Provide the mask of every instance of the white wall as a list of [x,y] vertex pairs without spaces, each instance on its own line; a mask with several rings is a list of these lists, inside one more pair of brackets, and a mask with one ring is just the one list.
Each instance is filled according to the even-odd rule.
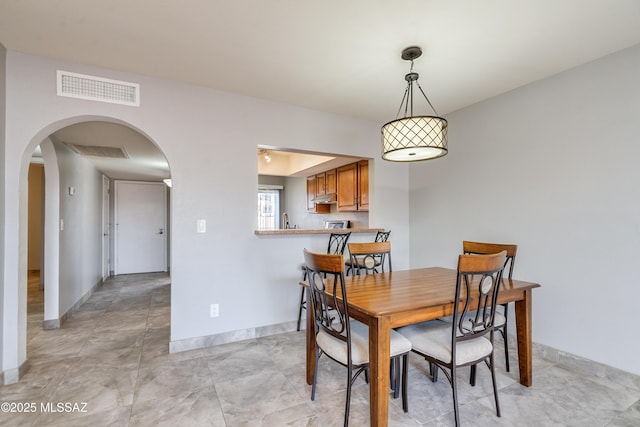
[[639,374],[638,358],[640,342],[634,335],[640,291],[635,264],[640,236],[640,143],[640,45],[472,106],[448,116],[450,126],[449,155],[436,161],[411,166],[411,263],[413,267],[432,265],[455,266],[462,239],[519,244],[513,277],[541,283],[542,287],[533,291],[533,341]]
[[45,182],[44,251],[44,274],[40,279],[44,278],[44,320],[46,324],[54,326],[59,323],[61,317],[60,308],[60,224],[61,202],[60,173],[56,151],[53,142],[50,138],[46,138],[39,145],[42,153],[44,166]]
[[[254,234],[257,174],[255,151],[258,144],[321,152],[325,151],[375,159],[370,166],[370,203],[369,226],[393,229],[394,269],[409,267],[408,210],[408,166],[379,161],[380,141],[378,124],[152,78],[56,61],[10,51],[7,55],[7,108],[6,187],[4,261],[6,267],[4,295],[13,298],[15,309],[5,313],[3,369],[13,369],[25,360],[25,321],[19,313],[26,310],[26,295],[18,295],[19,285],[26,282],[20,260],[26,256],[26,200],[22,200],[21,191],[26,185],[26,166],[35,146],[57,129],[76,122],[88,120],[116,121],[138,130],[159,146],[169,161],[172,179],[172,308],[171,340],[176,341],[250,328],[296,321],[297,317],[299,266],[303,248],[326,251],[326,235],[291,237],[259,237]],[[141,83],[141,104],[139,108],[57,97],[55,87],[55,73],[57,69]],[[196,234],[197,219],[207,219],[207,234]],[[209,318],[210,303],[220,303],[220,318]]]
[[[67,312],[77,301],[102,280],[102,174],[87,160],[73,151],[64,144],[54,141],[60,175],[60,218],[64,223],[64,230],[60,231],[59,310],[61,315]],[[68,187],[73,187],[77,190],[73,196],[69,194]]]

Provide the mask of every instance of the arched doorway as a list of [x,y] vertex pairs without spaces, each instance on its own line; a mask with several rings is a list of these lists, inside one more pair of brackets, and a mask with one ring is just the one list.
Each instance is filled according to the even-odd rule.
[[[45,172],[45,226],[44,275],[45,297],[43,323],[45,329],[59,327],[70,313],[100,284],[109,268],[104,265],[105,260],[113,259],[112,244],[105,245],[105,233],[108,240],[112,235],[113,225],[107,218],[105,230],[105,214],[113,219],[112,196],[107,195],[109,205],[105,208],[105,188],[113,188],[113,182],[120,180],[164,183],[163,179],[170,178],[168,162],[161,150],[143,133],[124,123],[110,118],[86,118],[78,117],[66,122],[52,124],[44,139],[35,138],[26,150],[21,170],[28,169],[33,148],[39,144],[41,148]],[[23,338],[19,339],[19,348],[26,342],[26,288],[27,276],[25,255],[21,250],[19,266],[24,272],[19,274],[19,333]],[[26,245],[27,217],[21,201],[20,216],[20,243]],[[20,173],[20,189],[26,189],[26,173]],[[124,153],[124,157],[112,156],[114,150]],[[27,355],[26,345],[18,350]]]

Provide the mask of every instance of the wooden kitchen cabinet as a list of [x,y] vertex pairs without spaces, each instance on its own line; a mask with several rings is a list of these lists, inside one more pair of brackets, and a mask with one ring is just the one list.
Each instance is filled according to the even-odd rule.
[[313,202],[313,200],[316,196],[316,176],[309,176],[311,177],[307,177],[307,210],[312,212],[315,208],[315,202]]
[[363,160],[358,162],[358,211],[368,211],[369,207],[369,184],[368,180],[369,176],[368,165],[368,160]]
[[317,191],[318,183],[317,175],[307,177],[307,211],[313,213],[330,213],[330,205],[326,204],[317,204],[313,201],[317,195]]
[[326,194],[332,194],[337,193],[337,171],[336,169],[332,169],[325,172],[325,188]]
[[316,177],[316,195],[319,196],[324,195],[326,194],[325,187],[325,180],[326,176],[325,173],[321,173],[323,174],[317,174]]
[[368,160],[362,160],[336,169],[332,169],[325,172],[307,177],[307,211],[313,213],[330,213],[330,203],[315,203],[314,199],[319,196],[324,196],[332,194],[337,194],[337,210],[345,212],[348,211],[368,211],[369,205],[368,176]]
[[368,161],[364,160],[343,166],[337,169],[337,197],[338,211],[367,211],[369,206],[368,177]]
[[337,190],[336,174],[336,170],[332,169],[316,175],[316,196],[322,196],[330,194],[335,194]]
[[357,162],[337,168],[337,187],[338,191],[337,196],[337,205],[338,211],[357,211]]

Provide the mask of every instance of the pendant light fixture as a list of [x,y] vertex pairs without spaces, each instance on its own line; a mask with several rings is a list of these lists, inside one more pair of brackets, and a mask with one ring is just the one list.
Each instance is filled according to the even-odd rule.
[[[440,117],[418,82],[419,74],[413,71],[413,61],[422,55],[421,47],[413,46],[404,49],[401,56],[403,60],[411,61],[410,72],[405,75],[407,86],[396,119],[385,124],[381,127],[382,141],[382,158],[390,161],[405,162],[426,160],[441,157],[447,154],[448,132],[448,124],[446,119]],[[414,115],[413,106],[414,83],[422,94],[433,111],[435,115]],[[404,114],[403,118],[398,117],[404,106]]]

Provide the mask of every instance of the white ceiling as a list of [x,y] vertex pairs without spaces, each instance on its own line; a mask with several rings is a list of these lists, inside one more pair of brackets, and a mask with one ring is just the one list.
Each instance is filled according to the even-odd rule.
[[414,63],[422,86],[441,115],[595,59],[640,42],[640,1],[636,0],[439,0],[306,0],[135,0],[88,1],[84,0],[0,0],[0,42],[9,49],[190,83],[369,120],[382,124],[395,118],[403,94],[408,63],[400,59],[400,50],[411,45],[421,46],[425,54]]
[[325,155],[287,151],[277,151],[265,149],[258,149],[257,169],[258,175],[290,176],[289,177],[305,178],[309,176],[323,172],[330,169],[334,169],[362,159],[357,157]]
[[70,126],[54,132],[54,138],[67,144],[112,147],[122,148],[126,153],[128,159],[116,159],[90,156],[85,157],[92,162],[96,167],[113,179],[158,181],[171,176],[167,160],[160,150],[142,134],[125,126],[104,122],[88,122]]

